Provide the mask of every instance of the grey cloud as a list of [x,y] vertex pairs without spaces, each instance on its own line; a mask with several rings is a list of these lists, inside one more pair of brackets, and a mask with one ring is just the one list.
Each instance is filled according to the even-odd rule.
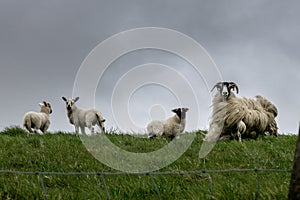
[[[62,95],[71,96],[76,73],[85,57],[99,43],[114,34],[136,27],[154,26],[174,29],[190,36],[203,45],[216,63],[224,79],[236,81],[241,87],[241,96],[254,96],[259,93],[274,101],[279,109],[278,121],[281,132],[296,132],[300,115],[298,111],[300,107],[298,102],[299,96],[293,87],[299,84],[300,27],[298,21],[300,17],[300,2],[295,0],[289,1],[269,0],[239,1],[235,0],[223,1],[200,1],[196,0],[184,1],[171,0],[163,1],[68,1],[48,1],[26,0],[22,1],[4,0],[0,2],[0,71],[1,77],[0,81],[1,101],[0,109],[2,113],[7,113],[6,117],[0,117],[0,126],[6,126],[16,124],[21,124],[23,114],[29,110],[38,110],[38,103],[45,99],[53,103],[53,110],[51,130],[73,130],[67,120],[64,105],[61,99]],[[103,81],[106,86],[97,96],[108,95],[113,83],[121,74],[132,66],[151,61],[151,53],[145,57],[137,55],[120,60],[119,67],[117,61]],[[201,122],[205,127],[209,114],[209,107],[208,90],[199,80],[203,106],[201,114]],[[155,55],[153,61],[164,62],[178,68],[174,62],[164,61],[168,58]],[[99,101],[98,107],[109,106],[109,102]],[[189,75],[189,67],[181,73]],[[126,64],[128,68],[120,68]]]

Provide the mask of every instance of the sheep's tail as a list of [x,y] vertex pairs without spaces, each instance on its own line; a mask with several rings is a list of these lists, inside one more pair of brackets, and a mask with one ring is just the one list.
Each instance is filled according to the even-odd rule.
[[102,132],[105,132],[105,128],[103,124],[105,120],[102,116],[103,115],[99,112],[96,112],[96,115],[99,126],[102,130]]

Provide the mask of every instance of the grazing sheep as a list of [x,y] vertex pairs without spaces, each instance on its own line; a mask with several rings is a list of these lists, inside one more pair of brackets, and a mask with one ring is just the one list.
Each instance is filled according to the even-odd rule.
[[148,138],[158,137],[165,136],[178,139],[183,131],[185,127],[186,121],[186,112],[190,109],[186,108],[178,108],[171,110],[176,114],[166,120],[155,120],[151,122],[147,125],[147,130],[149,135]]
[[26,113],[23,120],[23,128],[31,133],[33,132],[38,133],[38,130],[40,130],[44,133],[46,132],[50,125],[50,122],[49,115],[52,113],[51,104],[44,101],[41,103],[39,103],[40,108],[40,112],[35,112],[31,111]]
[[231,82],[219,82],[210,90],[213,91],[216,87],[218,91],[213,100],[213,104],[212,117],[209,130],[204,140],[210,141],[214,141],[219,140],[236,138],[237,137],[240,142],[242,138],[251,138],[256,139],[260,134],[264,134],[265,132],[269,132],[269,134],[277,136],[277,132],[278,128],[275,119],[278,113],[277,108],[270,102],[266,99],[260,96],[256,96],[256,99],[250,99],[245,97],[241,98],[236,97],[232,91],[236,91],[238,94],[238,87],[235,83]]
[[69,122],[75,126],[75,132],[79,134],[79,126],[82,134],[85,134],[85,127],[88,127],[91,132],[91,134],[94,134],[94,128],[93,126],[97,125],[101,128],[102,132],[105,132],[104,124],[105,120],[102,116],[101,112],[95,109],[91,109],[87,110],[79,108],[74,104],[79,100],[79,96],[74,99],[67,99],[66,97],[62,97],[62,98],[66,103],[67,114],[69,119]]

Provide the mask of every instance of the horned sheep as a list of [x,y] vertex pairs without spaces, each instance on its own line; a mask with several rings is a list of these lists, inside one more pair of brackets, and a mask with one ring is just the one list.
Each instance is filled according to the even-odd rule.
[[44,133],[46,132],[50,125],[50,121],[49,116],[52,112],[51,105],[45,101],[41,102],[43,103],[39,103],[40,108],[40,112],[36,112],[32,111],[26,113],[23,119],[23,125],[24,129],[31,133],[33,132],[38,133],[38,130],[40,130]]
[[181,133],[184,131],[186,123],[186,112],[190,109],[186,108],[176,108],[171,111],[175,113],[175,115],[171,117],[166,120],[154,120],[150,122],[147,126],[148,138],[159,137],[165,136],[178,139],[179,138]]
[[104,124],[105,120],[102,116],[101,112],[96,109],[92,109],[86,110],[78,107],[74,104],[79,100],[79,96],[74,99],[67,99],[66,97],[62,97],[66,104],[67,113],[68,119],[69,117],[69,122],[75,126],[75,132],[79,134],[79,129],[80,127],[81,131],[82,134],[86,134],[85,131],[85,127],[88,127],[92,135],[93,133],[94,135],[94,127],[92,126],[98,125],[103,133],[105,130]]
[[240,142],[242,138],[251,138],[256,139],[259,135],[264,133],[269,132],[269,134],[277,136],[277,124],[274,118],[278,115],[278,111],[274,104],[273,104],[262,96],[256,96],[256,99],[252,99],[244,97],[243,98],[239,98],[235,96],[234,91],[238,92],[238,86],[233,82],[219,82],[213,87],[211,91],[213,91],[215,87],[219,92],[214,96],[212,106],[213,107],[210,125],[208,132],[205,138],[206,141],[213,141],[231,138],[229,139],[237,138]]

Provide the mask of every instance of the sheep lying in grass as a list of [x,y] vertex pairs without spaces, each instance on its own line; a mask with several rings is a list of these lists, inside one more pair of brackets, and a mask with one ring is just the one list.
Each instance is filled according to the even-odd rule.
[[209,130],[204,140],[211,141],[215,141],[219,139],[231,139],[237,137],[240,142],[242,138],[251,138],[255,139],[261,134],[268,132],[272,135],[277,136],[277,132],[278,128],[275,119],[278,113],[277,108],[270,102],[266,99],[260,96],[256,96],[256,99],[240,98],[236,97],[232,91],[236,91],[238,94],[238,87],[235,83],[231,82],[219,82],[213,87],[212,92],[215,87],[219,92],[215,96],[213,100],[213,104],[212,117]]
[[40,130],[44,133],[46,132],[50,125],[50,122],[49,115],[52,113],[51,104],[44,101],[41,103],[39,103],[40,108],[40,112],[35,112],[31,111],[26,113],[23,120],[23,125],[24,129],[32,133],[33,132],[38,133],[38,130]]
[[147,125],[148,138],[158,137],[165,136],[178,139],[180,135],[184,130],[186,122],[186,112],[190,109],[186,108],[178,108],[171,110],[176,114],[166,120],[155,120],[151,122]]
[[67,114],[69,119],[69,122],[75,126],[75,132],[79,134],[79,126],[82,134],[85,134],[85,127],[88,127],[92,135],[93,133],[94,135],[94,127],[92,126],[98,125],[102,131],[103,132],[105,131],[104,124],[105,120],[102,116],[101,112],[95,109],[91,109],[87,110],[80,108],[79,108],[74,104],[79,100],[79,96],[74,99],[67,99],[66,97],[62,97],[62,98],[66,103]]

